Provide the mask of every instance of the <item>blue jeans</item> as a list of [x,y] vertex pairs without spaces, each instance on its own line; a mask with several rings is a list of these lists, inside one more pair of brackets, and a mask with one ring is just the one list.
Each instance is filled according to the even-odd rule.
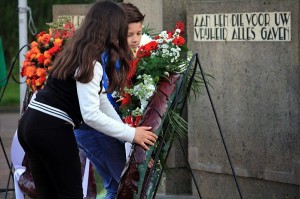
[[104,183],[104,187],[107,192],[106,199],[115,199],[117,192],[119,184],[120,177],[123,170],[125,166],[126,160],[124,142],[112,137],[106,135],[84,124],[82,128],[73,130],[74,132],[78,146],[83,149],[87,157],[89,158],[97,172],[99,173],[102,178]]

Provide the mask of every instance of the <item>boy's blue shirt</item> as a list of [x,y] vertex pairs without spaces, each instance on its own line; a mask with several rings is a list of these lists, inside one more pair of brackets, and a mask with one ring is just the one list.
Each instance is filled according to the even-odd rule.
[[[106,72],[105,68],[106,68],[108,57],[108,56],[107,52],[103,52],[105,53],[102,53],[101,58],[103,70],[103,78],[102,83],[105,89],[106,90],[107,90],[109,82]],[[117,98],[113,98],[112,95],[112,93],[107,93],[107,96],[110,102],[113,106],[114,107],[118,107],[117,101],[116,103]],[[120,70],[120,63],[118,59],[115,66],[117,70]]]

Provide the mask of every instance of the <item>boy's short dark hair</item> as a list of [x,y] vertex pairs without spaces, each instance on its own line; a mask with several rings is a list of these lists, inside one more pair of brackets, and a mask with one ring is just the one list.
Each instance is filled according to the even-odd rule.
[[143,21],[145,17],[146,16],[142,14],[136,6],[131,3],[120,3],[119,5],[122,7],[125,12],[127,16],[128,23],[133,23],[142,22],[143,24]]

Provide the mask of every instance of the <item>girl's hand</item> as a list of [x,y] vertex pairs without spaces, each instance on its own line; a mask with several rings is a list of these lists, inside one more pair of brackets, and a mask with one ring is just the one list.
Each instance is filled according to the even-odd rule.
[[133,142],[142,146],[145,150],[149,150],[148,146],[147,145],[153,146],[157,139],[157,135],[150,131],[151,127],[141,126],[140,127],[136,127],[135,134]]

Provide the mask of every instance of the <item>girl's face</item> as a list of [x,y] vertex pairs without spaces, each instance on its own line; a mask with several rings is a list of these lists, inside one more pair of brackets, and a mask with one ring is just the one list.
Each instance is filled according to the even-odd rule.
[[129,23],[128,26],[128,32],[127,41],[130,48],[134,50],[137,48],[141,40],[142,34],[142,22],[137,22],[135,23]]

